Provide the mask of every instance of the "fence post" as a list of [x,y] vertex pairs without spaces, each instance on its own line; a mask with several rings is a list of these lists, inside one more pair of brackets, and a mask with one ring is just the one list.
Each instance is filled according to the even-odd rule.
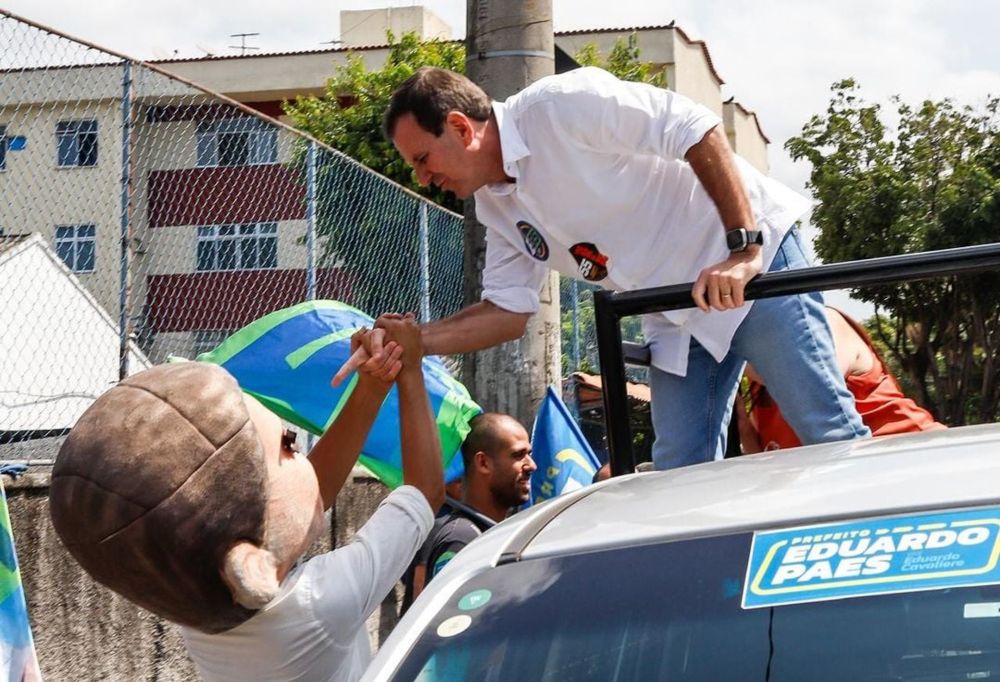
[[306,214],[307,232],[306,236],[307,250],[306,295],[307,300],[315,300],[316,296],[316,186],[316,164],[317,150],[315,141],[309,140],[307,150],[306,169],[307,173],[306,204]]
[[420,273],[420,322],[430,322],[430,291],[429,238],[428,211],[426,202],[422,201],[419,204]]
[[572,347],[572,355],[573,367],[572,371],[580,371],[580,340],[579,317],[579,298],[578,283],[574,278],[571,282],[572,310],[572,326],[573,330]]
[[131,119],[131,101],[132,89],[131,62],[127,59],[123,61],[121,116],[122,114],[122,144],[120,214],[120,281],[119,304],[119,381],[127,378],[129,369],[129,339],[131,335],[130,310],[131,288],[130,192],[130,161],[132,124]]

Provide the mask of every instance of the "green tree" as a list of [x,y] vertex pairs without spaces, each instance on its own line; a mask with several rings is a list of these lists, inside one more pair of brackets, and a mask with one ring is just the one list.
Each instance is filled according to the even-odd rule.
[[[375,312],[386,310],[420,310],[420,242],[421,206],[404,190],[353,163],[352,159],[410,190],[422,194],[442,206],[460,213],[461,205],[455,197],[432,188],[420,188],[410,169],[381,131],[382,116],[393,91],[422,64],[458,70],[464,68],[464,48],[458,43],[435,41],[423,43],[410,32],[397,40],[389,34],[389,55],[382,69],[368,70],[359,54],[348,55],[347,63],[336,68],[323,96],[300,97],[283,105],[294,125],[341,152],[320,151],[316,165],[317,231],[321,251],[319,261],[322,266],[333,266],[348,275],[349,283],[342,286],[340,295],[364,311]],[[462,240],[459,217],[425,205],[430,240],[430,285],[431,315],[435,318],[455,312],[461,304]],[[306,172],[306,149],[303,144],[296,152],[294,161],[304,184]]]
[[655,70],[651,64],[641,61],[637,35],[633,33],[626,38],[619,38],[615,43],[606,60],[597,47],[596,43],[586,43],[574,56],[574,60],[582,66],[596,66],[606,70],[622,80],[647,83],[660,87],[666,87],[666,80],[665,73],[661,70]]
[[[834,84],[832,100],[824,115],[815,116],[785,146],[794,159],[807,159],[812,165],[809,186],[819,202],[811,220],[820,231],[815,243],[817,253],[826,263],[994,242],[1000,232],[1000,134],[997,98],[991,97],[980,111],[948,99],[924,102],[916,108],[894,99],[898,124],[892,129],[884,123],[880,106],[862,100],[856,83],[849,79]],[[1000,403],[1000,275],[989,273],[861,289],[853,294],[875,305],[875,320],[868,325],[924,405],[939,418],[953,425],[997,420]]]
[[336,67],[334,75],[327,81],[325,95],[301,97],[284,105],[284,110],[294,125],[379,173],[451,210],[461,213],[461,202],[454,197],[432,187],[424,188],[417,183],[409,167],[381,131],[382,117],[394,90],[421,66],[435,66],[464,73],[465,49],[461,43],[438,41],[422,42],[415,33],[405,33],[398,40],[388,33],[389,55],[382,69],[369,70],[360,55],[349,54],[346,64]]

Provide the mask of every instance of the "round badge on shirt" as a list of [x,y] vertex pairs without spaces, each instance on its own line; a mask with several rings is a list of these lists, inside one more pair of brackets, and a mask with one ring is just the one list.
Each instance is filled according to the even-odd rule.
[[518,221],[516,225],[523,239],[528,253],[537,260],[544,261],[548,259],[549,253],[549,248],[544,238],[536,228],[526,221]]

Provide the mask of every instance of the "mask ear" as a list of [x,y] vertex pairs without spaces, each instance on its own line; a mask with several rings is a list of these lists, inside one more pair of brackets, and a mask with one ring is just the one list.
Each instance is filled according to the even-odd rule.
[[223,579],[232,593],[234,601],[248,609],[257,610],[263,607],[277,595],[280,586],[277,575],[278,564],[273,554],[248,541],[238,541],[225,555],[221,571]]

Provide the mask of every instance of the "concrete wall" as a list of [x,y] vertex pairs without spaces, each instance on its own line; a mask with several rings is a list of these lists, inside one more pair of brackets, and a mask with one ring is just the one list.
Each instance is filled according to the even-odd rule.
[[[39,663],[44,679],[55,681],[121,680],[131,682],[168,682],[199,679],[184,649],[177,627],[144,611],[92,581],[62,546],[52,526],[48,510],[49,472],[42,467],[33,467],[32,472],[16,481],[3,477],[15,541]],[[357,471],[338,498],[329,535],[312,549],[312,553],[329,550],[332,538],[339,544],[345,543],[372,513],[387,491],[379,482]],[[368,625],[374,647],[383,641],[397,621],[398,593],[391,593],[369,620]]]
[[728,139],[735,152],[739,154],[764,174],[769,174],[768,149],[768,142],[761,131],[756,114],[746,109],[737,102],[731,100],[723,103],[724,111],[723,120]]
[[340,15],[341,40],[345,47],[377,46],[386,44],[387,30],[391,31],[396,37],[408,32],[414,32],[424,40],[452,40],[452,31],[450,26],[430,10],[418,5],[360,10],[341,10]]

